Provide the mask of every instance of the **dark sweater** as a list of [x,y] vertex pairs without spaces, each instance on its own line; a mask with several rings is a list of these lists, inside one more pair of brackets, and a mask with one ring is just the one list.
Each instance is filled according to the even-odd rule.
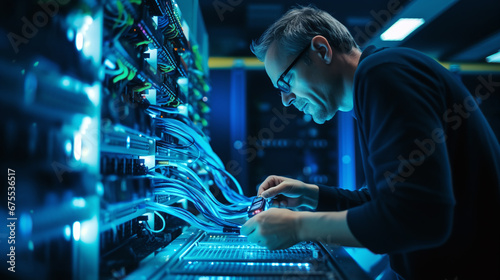
[[[371,46],[363,52],[354,79],[354,116],[357,120],[362,159],[367,187],[357,191],[351,191],[321,186],[318,211],[349,209],[347,219],[350,230],[360,243],[375,253],[389,253],[392,269],[406,279],[500,279],[500,145],[487,121],[475,102],[474,97],[486,100],[496,90],[500,90],[497,82],[477,88],[473,97],[455,76],[432,59],[417,51],[405,48],[377,49]],[[478,80],[478,84],[490,81],[486,75]]]

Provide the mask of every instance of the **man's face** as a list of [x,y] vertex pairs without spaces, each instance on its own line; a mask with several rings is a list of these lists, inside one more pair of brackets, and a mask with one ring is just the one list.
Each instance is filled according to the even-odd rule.
[[[348,111],[352,109],[352,93],[347,92],[352,90],[347,88],[342,73],[333,64],[335,60],[329,62],[323,58],[328,50],[323,50],[310,47],[302,57],[300,57],[284,78],[283,80],[289,84],[291,89],[290,93],[281,93],[282,101],[285,107],[293,104],[297,109],[311,116],[316,123],[321,124],[331,119],[338,110],[344,111]],[[296,58],[296,56],[285,56],[276,42],[273,42],[267,52],[264,63],[266,71],[276,89],[277,87],[277,82],[282,74]],[[307,55],[310,61],[306,63],[307,59]]]

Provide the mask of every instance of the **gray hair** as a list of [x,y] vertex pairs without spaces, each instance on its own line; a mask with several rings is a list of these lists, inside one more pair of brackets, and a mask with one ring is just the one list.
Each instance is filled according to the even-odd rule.
[[349,31],[345,26],[328,13],[313,6],[298,6],[293,8],[288,11],[278,20],[267,29],[257,41],[252,41],[250,49],[260,61],[264,61],[268,49],[272,43],[276,40],[286,55],[296,55],[310,44],[312,38],[318,35],[324,36],[328,41],[331,47],[337,51],[343,53],[350,53],[353,48],[358,49],[359,48]]

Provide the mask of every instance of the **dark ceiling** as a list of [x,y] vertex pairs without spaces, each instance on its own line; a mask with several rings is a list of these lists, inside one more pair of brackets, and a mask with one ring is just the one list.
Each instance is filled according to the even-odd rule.
[[[450,0],[377,0],[328,1],[324,0],[311,1],[259,0],[200,0],[201,9],[209,36],[211,56],[252,56],[249,47],[251,40],[259,37],[265,29],[291,7],[296,4],[306,5],[313,4],[329,13],[346,25],[362,48],[371,42],[372,38],[378,38],[383,28],[391,24],[405,11],[411,10],[416,4],[420,5],[419,12],[432,12],[437,2]],[[486,56],[494,53],[500,49],[500,0],[462,0],[454,3],[431,21],[427,23],[398,45],[418,49],[437,59],[444,61],[484,62]],[[397,9],[396,13],[389,12]]]

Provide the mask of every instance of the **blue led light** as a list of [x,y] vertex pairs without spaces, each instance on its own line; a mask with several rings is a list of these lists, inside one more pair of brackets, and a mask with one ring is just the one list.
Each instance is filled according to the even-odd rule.
[[239,140],[236,140],[235,142],[234,140],[233,147],[238,150],[242,148],[243,147],[243,143]]
[[71,82],[70,78],[69,77],[65,77],[61,79],[61,85],[62,83],[63,87],[67,87],[66,88],[70,86]]
[[80,32],[78,32],[76,36],[76,39],[75,44],[78,51],[81,51],[83,48],[84,42],[84,38],[82,33]]
[[64,236],[66,241],[69,241],[71,237],[71,227],[68,225],[67,224],[64,228]]
[[116,67],[115,63],[114,63],[110,60],[109,59],[105,59],[104,64],[106,67],[112,70],[116,69]]
[[65,151],[67,156],[71,155],[72,148],[72,144],[70,140],[66,140],[65,145]]
[[78,197],[77,198],[73,198],[72,203],[72,205],[76,208],[84,208],[86,204],[86,200],[84,198]]
[[100,196],[104,195],[104,187],[102,183],[100,182],[99,181],[96,185],[96,193]]
[[80,239],[80,232],[81,226],[79,221],[77,221],[73,223],[73,237],[75,241],[79,241]]
[[32,220],[31,215],[30,215],[26,213],[22,213],[20,217],[20,231],[22,235],[29,236],[31,235],[33,224]]
[[348,155],[344,155],[342,158],[342,162],[345,164],[349,164],[351,161],[351,157]]
[[82,146],[82,137],[80,133],[75,133],[74,138],[74,144],[73,153],[74,157],[78,162],[81,158]]
[[68,29],[67,34],[66,34],[69,41],[73,41],[75,36],[75,33],[73,29]]

